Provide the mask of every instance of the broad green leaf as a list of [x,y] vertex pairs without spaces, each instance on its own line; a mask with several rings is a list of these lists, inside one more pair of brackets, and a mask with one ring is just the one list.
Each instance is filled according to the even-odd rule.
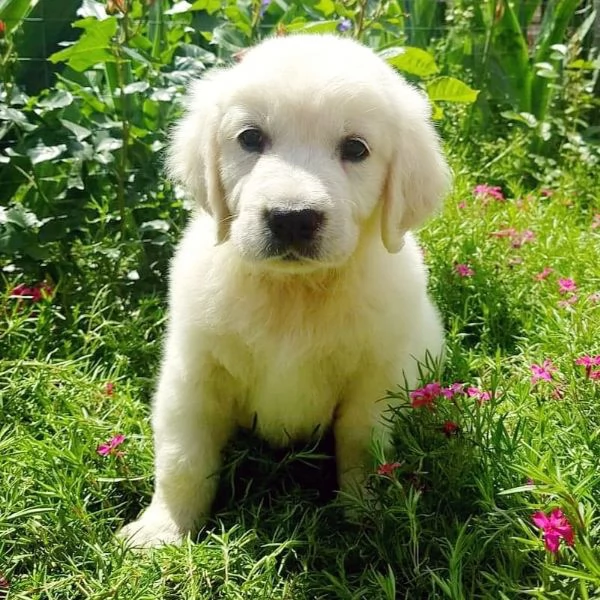
[[72,132],[77,140],[81,141],[85,139],[91,135],[91,131],[88,129],[70,121],[69,120],[61,119],[62,125],[68,130]]
[[434,59],[431,54],[420,48],[406,46],[408,47],[398,47],[386,49],[378,55],[391,65],[400,70],[421,77],[427,77],[440,71]]
[[314,4],[314,9],[318,11],[326,17],[331,16],[335,11],[335,3],[331,0],[320,0]]
[[48,59],[54,63],[66,61],[69,66],[75,70],[81,72],[99,63],[106,62],[112,62],[116,59],[110,50],[111,40],[116,32],[118,24],[116,17],[110,17],[102,21],[91,18],[78,21],[72,25],[86,29],[84,33],[77,42],[65,49],[51,55]]
[[42,144],[38,144],[37,146],[26,151],[26,153],[31,160],[32,164],[37,164],[54,159],[60,156],[67,148],[66,144],[61,144],[53,146],[46,146]]
[[221,9],[222,5],[221,0],[198,0],[192,4],[190,10],[195,11],[202,10],[206,11],[210,16]]
[[441,101],[463,103],[471,104],[476,101],[479,91],[471,88],[463,82],[452,77],[442,76],[430,82],[426,85],[426,91],[431,101]]
[[113,151],[121,148],[123,144],[123,140],[118,138],[106,137],[99,142],[96,149],[98,152]]
[[0,207],[0,224],[10,223],[24,229],[39,226],[40,222],[34,213],[25,209],[22,205],[17,204],[6,210]]
[[526,125],[531,128],[537,128],[538,122],[535,116],[531,113],[523,112],[518,113],[513,111],[505,111],[500,113],[502,117],[508,120],[520,122]]
[[38,0],[0,0],[0,20],[6,24],[7,30],[10,33],[19,27],[22,21],[34,7],[37,4]]
[[49,109],[53,109],[62,108],[70,105],[73,101],[73,95],[69,92],[65,90],[58,90],[58,91],[42,101],[38,102],[38,106]]
[[139,81],[127,85],[123,88],[123,92],[125,95],[144,92],[146,90],[150,87],[149,83],[146,81]]
[[312,22],[300,21],[292,23],[286,27],[287,31],[318,33],[331,33],[335,32],[338,24],[338,20],[326,20],[324,21]]

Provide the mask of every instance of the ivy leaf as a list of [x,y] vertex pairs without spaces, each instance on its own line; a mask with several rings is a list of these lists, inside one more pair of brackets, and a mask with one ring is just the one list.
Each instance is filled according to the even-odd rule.
[[436,63],[434,56],[420,48],[407,46],[401,47],[389,48],[379,53],[379,56],[394,67],[404,72],[422,77],[427,77],[439,72],[439,68]]
[[33,165],[52,160],[60,156],[67,148],[66,144],[61,144],[54,146],[46,146],[40,143],[33,148],[27,150],[26,153],[29,157]]
[[74,98],[71,93],[65,90],[58,90],[55,94],[39,102],[38,101],[38,106],[52,110],[53,109],[62,108],[68,106],[72,103]]
[[117,30],[118,23],[116,17],[110,17],[101,21],[89,16],[88,18],[75,22],[73,26],[85,29],[83,35],[73,44],[67,48],[51,55],[49,59],[52,63],[65,62],[76,71],[82,72],[101,62],[114,62],[115,58],[111,51],[111,41]]
[[426,90],[430,100],[434,102],[437,101],[444,101],[470,104],[476,101],[479,91],[471,88],[463,82],[452,77],[443,76],[433,80],[426,85]]
[[65,128],[73,133],[76,139],[79,141],[83,140],[91,135],[91,131],[88,129],[77,124],[67,120],[61,119],[60,121]]

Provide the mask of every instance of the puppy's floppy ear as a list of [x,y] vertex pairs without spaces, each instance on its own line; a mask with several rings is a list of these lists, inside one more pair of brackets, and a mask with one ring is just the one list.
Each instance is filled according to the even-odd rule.
[[422,93],[403,81],[395,81],[395,104],[402,109],[396,120],[397,127],[394,153],[389,169],[384,194],[382,212],[382,239],[385,247],[391,253],[397,253],[403,246],[405,232],[421,224],[439,205],[451,182],[451,174],[443,154],[438,136],[431,122],[431,109],[428,101]]
[[218,243],[223,242],[228,236],[230,224],[230,215],[223,192],[219,167],[219,151],[217,133],[221,118],[219,99],[223,72],[217,71],[192,84],[187,96],[184,116],[174,128],[166,162],[167,171],[172,181],[183,186],[187,193],[191,195],[201,208],[208,212],[216,220]]

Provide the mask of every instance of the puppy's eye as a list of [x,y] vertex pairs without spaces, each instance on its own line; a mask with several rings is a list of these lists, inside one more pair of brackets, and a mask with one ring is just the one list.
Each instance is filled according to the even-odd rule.
[[370,151],[366,143],[359,138],[354,137],[348,138],[341,143],[341,156],[342,160],[353,162],[359,162],[365,160],[369,155]]
[[265,145],[265,137],[261,131],[257,128],[248,128],[241,132],[237,137],[237,139],[241,147],[248,152],[259,153],[263,152]]

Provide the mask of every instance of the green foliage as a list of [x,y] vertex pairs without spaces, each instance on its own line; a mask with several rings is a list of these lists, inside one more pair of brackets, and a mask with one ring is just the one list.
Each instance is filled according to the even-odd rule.
[[[81,0],[0,0],[0,263],[4,293],[0,308],[0,397],[2,473],[0,524],[0,576],[9,580],[11,596],[27,598],[457,598],[595,598],[600,587],[598,386],[572,363],[581,354],[599,354],[597,288],[598,222],[598,98],[593,92],[600,65],[591,43],[591,1],[551,0],[535,35],[541,1],[327,0],[261,1]],[[394,414],[395,456],[376,458],[401,463],[391,477],[372,475],[372,499],[355,509],[356,522],[350,524],[341,514],[345,499],[335,500],[331,446],[300,448],[278,453],[246,437],[231,446],[223,472],[214,518],[196,542],[146,555],[125,554],[111,534],[145,505],[151,490],[151,438],[147,419],[165,321],[163,296],[168,259],[189,209],[162,173],[162,150],[188,80],[269,34],[335,32],[363,40],[429,95],[455,164],[458,184],[443,213],[422,232],[432,277],[431,290],[444,316],[450,348],[444,383],[461,382],[491,392],[491,401],[479,404],[471,396],[437,404],[436,411],[403,409]],[[533,511],[561,506],[576,529],[576,545],[549,556],[530,520]],[[531,385],[529,365],[551,358],[559,368],[553,385]],[[127,434],[124,456],[99,457],[95,447],[118,431]],[[472,195],[473,183],[501,185],[506,202],[485,201]],[[558,276],[573,277],[581,289],[572,305],[557,291]],[[508,228],[535,235],[523,243],[496,233]],[[474,275],[460,278],[455,265],[468,264]],[[555,270],[547,281],[534,279],[549,265]],[[9,293],[35,281],[24,296]],[[41,56],[54,62],[18,61]],[[546,198],[541,185],[555,192]]]

